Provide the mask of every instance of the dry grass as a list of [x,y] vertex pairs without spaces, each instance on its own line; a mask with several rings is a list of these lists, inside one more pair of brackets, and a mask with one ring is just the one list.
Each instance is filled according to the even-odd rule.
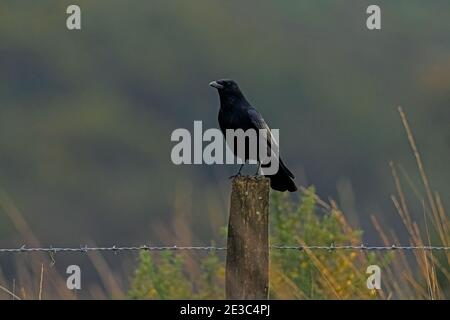
[[[417,165],[424,191],[422,194],[402,167],[400,177],[398,173],[397,166],[394,162],[390,163],[391,171],[397,193],[390,196],[408,234],[409,244],[413,246],[424,246],[431,245],[450,246],[450,220],[445,211],[439,193],[432,189],[420,154],[405,113],[399,108],[399,114]],[[414,250],[414,259],[408,259],[404,251],[396,251],[391,253],[390,262],[383,267],[383,289],[372,293],[381,299],[389,299],[393,297],[400,299],[449,299],[448,285],[450,281],[450,255],[448,251],[440,252],[439,256],[432,251],[424,250]],[[323,277],[324,286],[328,287],[334,298],[341,299],[342,283],[335,279],[333,270],[322,264],[311,250],[307,250],[307,253]],[[337,215],[343,229],[350,233],[352,229],[345,216],[334,201],[327,202],[317,197],[317,203],[331,213]],[[413,206],[407,203],[403,183],[403,179],[418,202],[418,210],[422,211],[424,224],[421,229],[419,225],[412,217]],[[400,243],[395,233],[391,231],[386,231],[375,216],[371,216],[372,222],[385,246],[389,246],[394,243]],[[366,265],[368,260],[367,253],[360,251],[353,253],[357,256],[354,260],[346,259],[347,267],[354,269],[356,273],[360,273],[361,262]],[[360,293],[356,294],[357,298],[367,298],[367,289],[363,288]],[[382,253],[377,253],[377,261],[381,261],[385,258]],[[446,293],[441,286],[442,282],[447,285]],[[343,252],[340,258],[345,259],[347,253]],[[301,291],[296,294],[301,296]],[[303,188],[303,192],[309,192]],[[433,234],[433,244],[431,240]]]
[[[365,299],[369,298],[388,299],[449,299],[450,268],[450,255],[447,251],[435,252],[427,250],[415,250],[411,255],[404,251],[390,251],[386,257],[386,252],[375,252],[376,257],[371,259],[367,251],[335,252],[333,259],[353,271],[355,275],[362,274],[364,266],[370,265],[370,261],[390,261],[382,266],[382,290],[369,292],[364,284],[357,285],[350,279],[339,279],[340,273],[335,269],[335,265],[320,260],[316,252],[309,250],[305,250],[308,257],[319,272],[320,278],[315,281],[328,291],[327,297],[335,299],[346,299],[350,298]],[[396,193],[391,195],[391,199],[406,231],[411,246],[450,246],[450,221],[445,211],[439,193],[432,189],[427,173],[405,113],[399,108],[400,117],[416,162],[422,186],[416,186],[411,178],[402,167],[391,161],[390,166]],[[301,289],[291,283],[290,279],[277,270],[273,270],[274,280],[278,297],[290,299],[305,298],[308,296]],[[333,200],[326,201],[315,195],[317,205],[327,212],[336,216],[341,228],[345,234],[351,234],[354,230],[347,220],[345,215]],[[371,221],[381,240],[384,245],[400,244],[399,238],[393,231],[383,227],[377,217],[372,215]],[[415,196],[416,204],[408,203],[405,191]],[[421,225],[412,218],[423,216],[423,221]],[[305,188],[300,188],[304,194],[310,195],[311,191]],[[352,284],[352,290],[344,288],[347,282]],[[361,243],[353,242],[353,246]]]
[[[357,298],[400,299],[449,299],[450,255],[447,251],[436,253],[429,251],[414,251],[412,259],[402,251],[391,251],[388,258],[390,262],[383,266],[382,290],[369,291],[364,286],[360,286],[349,295],[345,281],[338,279],[333,269],[326,265],[314,251],[306,250],[306,254],[319,271],[321,277],[317,281],[327,289],[330,297],[337,299]],[[389,163],[396,191],[391,198],[409,238],[409,244],[414,246],[435,245],[450,246],[450,221],[446,213],[439,193],[433,190],[405,113],[399,108],[400,117],[416,162],[422,185],[416,186],[403,168],[393,162]],[[78,295],[66,289],[66,277],[52,267],[52,257],[41,253],[34,253],[17,258],[17,278],[13,279],[0,273],[0,298],[9,299],[77,299]],[[91,252],[88,256],[102,283],[94,284],[88,288],[88,297],[94,299],[121,299],[127,296],[125,285],[131,276],[126,274],[120,275],[114,273],[103,256],[96,252]],[[17,208],[5,193],[0,193],[0,208],[9,218],[23,241],[28,246],[40,247],[41,244]],[[277,286],[277,296],[286,299],[304,299],[307,295],[279,270],[273,267],[271,274]],[[342,262],[343,267],[351,269],[356,274],[366,271],[360,269],[371,259],[366,251],[359,250],[350,252],[344,251],[332,253]],[[317,205],[336,216],[344,232],[351,233],[353,229],[336,203],[331,200],[327,202],[317,197]],[[371,220],[383,243],[388,246],[399,241],[395,233],[382,227],[377,217],[371,215]],[[193,237],[180,219],[176,223],[179,233],[185,234],[187,240]],[[193,273],[198,273],[199,268],[195,261],[196,257],[192,255],[187,258]],[[409,204],[405,194],[413,194],[419,205]],[[420,225],[412,218],[420,213],[423,217],[424,224]],[[385,253],[376,253],[376,261],[386,260]],[[307,193],[309,189],[301,189]],[[446,288],[441,287],[446,283]]]

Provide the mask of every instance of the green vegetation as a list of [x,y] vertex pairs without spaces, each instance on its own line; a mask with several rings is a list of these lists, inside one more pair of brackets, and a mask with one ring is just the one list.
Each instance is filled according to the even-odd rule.
[[[366,289],[365,266],[377,261],[374,255],[364,256],[357,252],[343,252],[279,250],[271,250],[271,285],[270,298],[324,299],[331,298],[370,298],[371,292]],[[198,278],[192,277],[181,254],[169,252],[155,255],[142,251],[129,294],[130,298],[141,299],[145,298],[158,299],[186,299],[193,298],[220,299],[224,297],[224,265],[222,259],[214,251],[200,260],[202,275]],[[320,216],[316,203],[317,197],[313,188],[309,188],[298,206],[291,202],[286,195],[272,193],[271,224],[271,243],[296,245],[307,244],[327,245],[333,244],[361,244],[361,231],[351,229],[346,223],[340,211],[335,209]]]
[[[299,202],[273,194],[271,216],[271,244],[360,244],[363,234],[367,243],[450,245],[450,227],[444,205],[450,202],[449,138],[450,100],[450,1],[380,0],[384,17],[382,32],[368,32],[363,24],[368,1],[354,1],[349,5],[334,0],[160,1],[79,0],[83,26],[81,32],[70,32],[65,28],[66,8],[72,1],[41,0],[37,1],[1,1],[0,15],[0,247],[96,244],[100,245],[148,243],[190,245],[224,241],[218,230],[226,223],[229,181],[225,178],[236,168],[229,166],[175,166],[170,162],[171,132],[178,127],[191,128],[193,120],[203,120],[207,127],[217,127],[217,95],[206,84],[222,76],[236,79],[273,128],[281,128],[282,151],[300,186],[313,184],[321,196],[334,198],[339,205],[304,194]],[[224,256],[219,252],[196,255],[182,252],[149,255],[143,252],[134,277],[135,255],[57,255],[55,266],[46,254],[4,255],[0,262],[0,297],[42,298],[145,298],[223,298]],[[365,252],[289,251],[273,250],[271,265],[271,298],[450,298],[449,254],[445,252],[395,252],[379,256]],[[405,105],[419,135],[419,143],[433,188],[424,172],[421,159],[417,175],[414,161],[396,117],[396,105]],[[65,289],[64,264],[82,263],[85,288],[75,297]],[[382,292],[368,293],[363,283],[366,264],[373,262],[385,266]],[[394,183],[387,164],[393,159]]]
[[[413,268],[405,259],[405,254],[401,252],[370,252],[359,250],[286,250],[272,249],[271,254],[270,281],[270,299],[386,299],[397,298],[408,299],[429,298],[434,299],[448,297],[448,269],[442,266],[448,265],[449,255],[444,253],[439,255],[425,252],[415,252],[417,266]],[[145,251],[140,254],[138,265],[128,296],[134,299],[224,299],[224,261],[215,251],[197,260],[200,265],[201,275],[195,278],[182,254],[170,252],[155,255]],[[303,190],[304,194],[299,204],[294,203],[286,195],[274,192],[271,197],[271,245],[288,245],[295,246],[312,244],[321,246],[336,245],[350,245],[357,246],[362,243],[362,232],[350,226],[341,211],[334,202],[327,204],[316,195],[313,187]],[[383,285],[380,291],[367,289],[366,282],[368,276],[365,272],[366,267],[373,264],[379,265],[383,272]],[[432,226],[434,230],[449,228],[450,220],[444,215],[433,218]],[[449,234],[438,233],[434,243],[445,245],[449,240]],[[425,245],[420,235],[413,232],[410,240],[412,245]],[[390,243],[380,228],[380,237],[384,239],[386,246]],[[373,222],[378,226],[375,217]]]
[[[333,250],[328,251],[306,249],[299,251],[274,249],[271,253],[270,282],[270,299],[369,299],[373,298],[390,299],[446,299],[449,295],[449,275],[450,254],[446,252],[414,251],[415,264],[410,264],[404,252],[368,252],[364,250]],[[362,244],[362,231],[352,227],[334,201],[325,202],[316,195],[314,187],[303,189],[303,197],[298,205],[292,202],[286,194],[271,192],[271,245],[304,246],[313,244],[319,246],[336,245],[350,245],[357,246]],[[398,174],[396,165],[391,163],[392,176],[396,187],[397,194],[390,196],[409,236],[409,244],[413,246],[435,245],[450,246],[450,220],[445,212],[439,193],[432,191],[424,166],[408,121],[403,110],[399,107],[399,113],[410,145],[413,152],[424,189],[424,195],[420,194],[407,175],[401,179]],[[178,298],[172,292],[172,286],[180,285],[187,297],[223,298],[223,268],[213,253],[200,263],[209,267],[198,287],[200,291],[196,291],[196,279],[190,277],[180,256],[175,258],[170,254],[163,256],[161,263],[154,262],[147,253],[142,253],[130,293],[131,298]],[[425,225],[422,229],[412,218],[410,212],[414,209],[407,202],[402,181],[407,180],[424,213]],[[383,283],[382,290],[367,290],[365,268],[376,263],[383,271]],[[372,216],[372,221],[385,247],[399,240],[393,232],[388,236],[376,218]],[[172,273],[179,282],[174,283],[165,276]],[[141,274],[148,274],[150,269],[153,276],[150,280]],[[203,296],[198,296],[200,292],[209,292]]]

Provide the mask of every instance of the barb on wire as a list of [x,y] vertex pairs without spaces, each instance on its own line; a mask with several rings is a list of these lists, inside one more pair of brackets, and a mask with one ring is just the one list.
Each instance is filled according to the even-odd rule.
[[[226,247],[206,246],[150,246],[146,245],[136,246],[119,246],[115,245],[107,247],[91,247],[87,246],[73,247],[35,247],[29,248],[24,245],[18,248],[0,248],[0,253],[23,253],[42,252],[49,253],[52,257],[59,252],[71,252],[86,253],[90,251],[110,251],[116,253],[124,251],[200,251],[224,251],[228,249]],[[304,245],[300,246],[278,245],[273,245],[269,248],[273,250],[326,250],[330,251],[339,250],[428,250],[439,250],[446,251],[450,250],[450,247],[444,246],[401,246],[394,244],[390,246],[367,246],[363,244],[359,245],[336,245],[332,243],[329,245]]]

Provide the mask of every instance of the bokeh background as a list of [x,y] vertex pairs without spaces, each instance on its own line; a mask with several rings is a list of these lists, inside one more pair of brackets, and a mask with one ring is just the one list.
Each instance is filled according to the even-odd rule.
[[[372,213],[394,230],[399,221],[389,197],[394,188],[388,163],[392,160],[402,165],[413,181],[419,181],[414,161],[396,108],[401,105],[408,115],[433,186],[440,191],[444,204],[449,204],[450,111],[450,2],[405,0],[387,1],[336,0],[304,1],[217,1],[213,0],[133,1],[99,0],[93,1],[1,1],[0,5],[0,186],[3,202],[14,205],[44,245],[76,246],[87,243],[103,245],[160,244],[199,245],[224,242],[219,229],[226,224],[230,186],[228,176],[236,171],[237,166],[173,165],[170,159],[171,148],[170,133],[177,128],[193,128],[193,120],[202,120],[205,127],[217,127],[218,96],[207,84],[216,78],[233,78],[238,82],[248,98],[261,112],[272,127],[280,129],[281,150],[299,185],[315,185],[319,196],[336,198],[353,223],[363,227],[368,242],[376,242],[369,217]],[[0,247],[17,247],[26,242],[1,208],[0,213]],[[66,27],[66,7],[75,3],[82,8],[82,31],[68,31]],[[366,27],[366,7],[376,3],[382,8],[382,31],[369,31]],[[4,273],[15,269],[5,254],[0,261]],[[412,212],[420,222],[422,212]]]

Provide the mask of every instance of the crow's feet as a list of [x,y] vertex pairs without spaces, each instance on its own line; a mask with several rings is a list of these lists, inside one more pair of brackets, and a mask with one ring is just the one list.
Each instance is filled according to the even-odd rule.
[[254,174],[253,176],[256,177],[260,176],[259,172],[260,170],[261,164],[259,161],[258,164],[257,170]]
[[229,176],[229,179],[234,179],[234,178],[242,176],[240,172],[237,173],[237,174]]
[[243,167],[244,167],[245,163],[241,164],[241,165],[238,171],[235,175],[230,176],[229,179],[233,179],[237,177],[241,176],[241,172]]

